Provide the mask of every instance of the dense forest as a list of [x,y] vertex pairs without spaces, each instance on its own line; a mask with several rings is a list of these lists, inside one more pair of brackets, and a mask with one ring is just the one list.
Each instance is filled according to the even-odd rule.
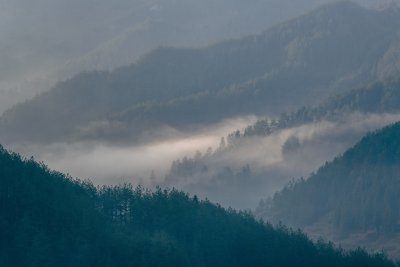
[[227,210],[206,200],[199,200],[196,196],[192,197],[180,191],[159,189],[152,192],[140,188],[133,188],[128,185],[96,188],[89,181],[80,181],[63,174],[50,170],[42,163],[38,163],[31,159],[24,159],[1,148],[0,153],[0,265],[5,266],[149,266],[351,266],[374,266],[385,267],[396,266],[381,254],[369,255],[361,250],[346,252],[325,242],[312,243],[302,232],[294,232],[282,226],[275,228],[269,224],[258,221],[248,213]]
[[[197,123],[212,123],[225,118],[249,114],[276,114],[302,106],[349,88],[355,88],[368,82],[394,75],[397,70],[398,46],[399,12],[397,8],[378,10],[369,10],[350,2],[345,1],[322,7],[304,16],[273,27],[261,34],[224,42],[199,49],[161,47],[150,53],[135,64],[110,71],[104,71],[83,73],[57,85],[51,90],[5,112],[0,121],[2,142],[34,141],[47,142],[65,140],[97,139],[134,141],[143,138],[151,138],[151,133],[159,127],[168,126],[181,129]],[[41,131],[45,126],[46,132]]]
[[400,210],[398,195],[400,188],[399,178],[400,144],[400,123],[396,123],[381,130],[371,133],[366,136],[352,148],[331,162],[327,163],[316,172],[306,179],[295,180],[275,195],[272,199],[262,202],[258,209],[258,214],[275,222],[280,221],[296,227],[306,227],[325,220],[338,236],[345,237],[350,234],[371,231],[384,235],[393,235],[399,232]]

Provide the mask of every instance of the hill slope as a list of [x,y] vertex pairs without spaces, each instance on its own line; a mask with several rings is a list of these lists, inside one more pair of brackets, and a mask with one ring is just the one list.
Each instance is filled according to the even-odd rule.
[[2,266],[97,266],[249,266],[264,266],[268,265],[281,266],[396,266],[380,255],[370,256],[361,251],[346,253],[327,244],[319,243],[315,245],[300,233],[293,233],[284,228],[275,229],[271,226],[257,221],[248,214],[226,210],[207,201],[199,201],[197,197],[191,198],[186,194],[178,191],[158,190],[154,193],[143,191],[140,187],[135,190],[128,186],[94,188],[91,184],[73,180],[59,173],[53,172],[32,160],[23,160],[18,155],[10,154],[1,147],[0,154],[0,202],[1,206],[0,215],[0,262]]
[[309,103],[350,87],[357,86],[376,79],[392,75],[398,71],[395,58],[399,53],[398,31],[400,24],[399,9],[393,8],[378,11],[365,9],[349,2],[338,2],[318,9],[307,15],[275,27],[262,34],[222,43],[202,49],[161,48],[151,53],[136,64],[109,72],[94,72],[79,75],[58,85],[54,89],[8,111],[2,116],[0,126],[3,142],[20,141],[53,141],[65,139],[74,140],[85,138],[114,140],[116,136],[132,140],[139,138],[145,132],[166,125],[181,129],[191,124],[215,122],[227,117],[249,114],[277,113]]
[[[318,233],[328,237],[332,233],[338,239],[347,237],[351,234],[373,232],[370,243],[381,236],[385,236],[390,241],[389,235],[393,237],[399,233],[399,223],[400,219],[398,194],[399,190],[400,134],[400,123],[396,123],[381,130],[368,135],[341,156],[322,167],[306,180],[302,179],[289,185],[270,200],[259,207],[258,212],[267,218],[294,226],[308,228],[312,231],[312,226],[322,225],[326,232]],[[394,246],[393,250],[397,250],[398,257],[398,248]],[[368,239],[365,243],[368,247]]]

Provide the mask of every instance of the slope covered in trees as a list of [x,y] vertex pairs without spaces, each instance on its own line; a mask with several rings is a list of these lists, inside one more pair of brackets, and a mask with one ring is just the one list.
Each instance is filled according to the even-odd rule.
[[50,91],[42,94],[5,112],[0,121],[1,135],[4,143],[21,140],[47,142],[66,139],[101,138],[111,140],[117,138],[138,139],[144,131],[167,125],[177,128],[182,128],[190,124],[214,122],[227,117],[252,114],[278,113],[304,105],[350,87],[356,87],[367,82],[392,75],[398,71],[399,43],[397,35],[400,24],[399,10],[395,8],[380,10],[368,10],[346,1],[322,7],[309,14],[274,27],[261,34],[221,43],[200,49],[161,48],[149,54],[136,64],[111,71],[84,73],[58,85]]
[[400,189],[399,178],[400,168],[400,122],[369,134],[353,147],[331,162],[327,163],[307,179],[301,179],[290,184],[268,201],[263,202],[258,209],[259,214],[276,222],[280,221],[296,227],[308,227],[313,225],[322,224],[326,228],[325,237],[329,231],[334,231],[334,236],[344,238],[351,234],[372,232],[379,236],[394,236],[399,233],[400,207],[398,193]]
[[0,236],[0,265],[5,266],[182,266],[351,266],[369,266],[390,267],[395,265],[379,254],[369,255],[362,251],[346,252],[334,248],[329,244],[322,243],[314,244],[301,233],[290,231],[283,227],[273,229],[271,225],[256,221],[250,214],[224,209],[207,201],[201,201],[196,197],[190,197],[183,192],[163,190],[148,192],[140,188],[134,189],[128,185],[112,187],[95,188],[88,182],[77,181],[57,172],[52,171],[32,159],[26,160],[15,154],[10,154],[1,147],[0,154]]

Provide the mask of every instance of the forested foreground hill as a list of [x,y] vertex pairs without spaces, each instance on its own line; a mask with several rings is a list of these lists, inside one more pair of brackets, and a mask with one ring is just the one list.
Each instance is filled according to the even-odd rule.
[[276,26],[259,35],[249,36],[238,40],[228,41],[200,49],[162,48],[154,51],[135,64],[112,71],[83,73],[59,84],[55,88],[9,110],[0,119],[0,136],[4,142],[78,140],[85,138],[94,139],[120,140],[125,139],[134,140],[144,135],[148,137],[144,132],[166,125],[181,129],[191,124],[215,122],[225,118],[247,114],[279,113],[320,100],[329,95],[398,73],[400,12],[396,7],[380,10],[369,10],[347,1],[324,6],[306,15]]
[[[269,201],[263,202],[258,209],[258,214],[275,222],[281,221],[292,226],[305,228],[324,236],[332,236],[338,239],[344,239],[356,234],[371,234],[363,241],[365,246],[369,246],[382,237],[388,241],[391,237],[397,237],[400,230],[400,203],[398,193],[400,189],[400,122],[380,130],[369,134],[353,147],[336,159],[322,167],[307,179],[301,179],[290,184],[284,189],[278,193]],[[394,255],[399,256],[398,246],[388,247]]]
[[151,193],[140,188],[134,189],[127,185],[123,186],[96,188],[88,182],[77,181],[67,176],[50,170],[32,159],[26,160],[15,154],[10,154],[1,147],[0,154],[0,266],[219,266],[377,266],[382,267],[396,266],[380,254],[369,255],[362,251],[346,252],[334,248],[329,244],[322,243],[314,244],[303,234],[290,231],[283,227],[274,228],[270,225],[257,221],[249,214],[224,209],[219,206],[174,190],[158,190]]

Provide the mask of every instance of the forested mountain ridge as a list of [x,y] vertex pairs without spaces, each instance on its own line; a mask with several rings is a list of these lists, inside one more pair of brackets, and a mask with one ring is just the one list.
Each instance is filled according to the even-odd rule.
[[0,262],[2,266],[126,266],[130,265],[141,266],[311,266],[372,266],[386,267],[397,266],[384,258],[381,254],[369,255],[362,251],[345,252],[325,243],[314,244],[303,234],[290,231],[283,227],[273,229],[271,225],[256,221],[250,214],[224,209],[207,201],[201,201],[197,198],[175,190],[158,190],[151,193],[140,188],[134,189],[130,185],[110,187],[96,188],[89,182],[80,182],[62,174],[52,171],[32,159],[27,160],[0,148],[0,203],[1,207],[0,234]]
[[266,136],[277,130],[282,130],[286,128],[294,127],[314,122],[326,120],[334,122],[338,122],[355,113],[370,114],[397,114],[400,110],[400,79],[393,77],[380,81],[376,81],[366,86],[329,97],[320,104],[315,106],[305,106],[292,112],[285,112],[273,119],[265,119],[259,120],[253,124],[248,126],[242,131],[240,129],[230,134],[228,140],[235,140],[236,142],[238,137]]
[[[239,40],[229,41],[200,49],[161,48],[151,53],[135,64],[108,72],[94,72],[81,74],[36,97],[5,112],[0,121],[0,135],[5,142],[21,140],[49,142],[62,139],[77,140],[84,138],[113,140],[115,136],[132,140],[141,136],[142,132],[162,126],[184,127],[190,124],[214,122],[227,117],[252,114],[278,113],[301,106],[334,93],[359,86],[370,81],[392,75],[398,71],[396,58],[399,54],[398,30],[400,25],[399,9],[395,8],[380,10],[369,10],[345,1],[322,7],[306,15],[274,27],[260,35],[249,36]],[[210,112],[203,109],[207,102]],[[293,96],[297,99],[296,104],[292,102]],[[41,130],[47,128],[46,133]]]
[[[271,200],[264,202],[259,206],[257,214],[275,222],[280,221],[296,227],[308,228],[311,233],[315,227],[323,227],[325,232],[317,232],[318,234],[339,240],[360,233],[373,233],[370,237],[363,241],[366,246],[383,236],[389,239],[398,236],[400,219],[398,194],[399,190],[400,132],[400,123],[396,123],[381,130],[371,133],[366,136],[352,148],[331,162],[327,163],[306,180],[302,179],[292,182],[281,191],[275,194]],[[397,246],[388,248],[393,255],[399,256]]]
[[[0,18],[1,30],[0,57],[4,67],[0,74],[0,113],[13,105],[49,88],[57,81],[65,79],[83,71],[96,70],[107,70],[126,65],[136,61],[143,55],[160,46],[175,46],[198,47],[226,39],[239,38],[245,35],[259,33],[271,26],[302,14],[325,2],[331,2],[335,0],[324,0],[316,2],[312,0],[301,0],[294,2],[289,0],[251,1],[250,5],[241,1],[223,0],[218,1],[208,0],[200,2],[193,0],[156,0],[152,1],[134,0],[121,0],[111,3],[105,0],[98,0],[95,5],[89,0],[75,0],[63,1],[43,0],[32,6],[28,0],[3,0]],[[363,4],[369,5],[382,0],[358,0]]]
[[[337,1],[335,0],[299,0],[295,2],[288,0],[274,0],[264,1],[252,0],[250,4],[233,0],[205,0],[201,2],[193,0],[155,0],[151,1],[135,0],[121,0],[111,3],[105,0],[98,0],[95,5],[89,0],[75,0],[63,1],[43,0],[32,6],[31,2],[24,0],[3,0],[0,18],[1,29],[0,56],[3,67],[0,73],[0,113],[11,107],[16,103],[32,97],[37,93],[49,89],[57,82],[84,71],[95,70],[107,70],[132,63],[148,52],[160,46],[172,46],[199,47],[223,40],[242,37],[251,34],[257,34],[272,26],[305,13],[322,4]],[[383,0],[356,0],[365,7],[380,6]]]

